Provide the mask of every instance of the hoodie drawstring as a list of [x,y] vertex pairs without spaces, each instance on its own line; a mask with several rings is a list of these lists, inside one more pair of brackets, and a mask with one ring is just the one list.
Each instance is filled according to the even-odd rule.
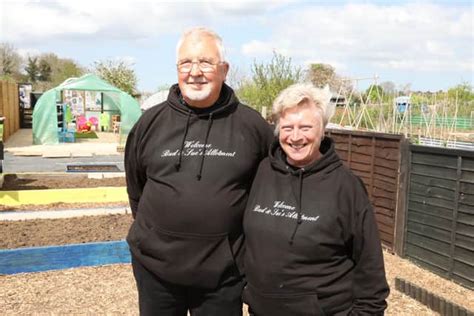
[[213,120],[212,119],[212,113],[209,114],[208,122],[208,126],[205,137],[204,146],[202,155],[201,160],[199,171],[196,177],[198,181],[201,180],[203,167],[204,161],[206,155],[206,151],[208,139],[209,135]]
[[303,175],[304,169],[302,168],[298,170],[299,174],[299,189],[296,196],[297,200],[297,221],[293,232],[289,241],[290,245],[292,245],[295,236],[299,226],[301,225],[302,221],[302,208],[301,210],[302,204],[302,193],[303,179]]
[[179,171],[180,169],[182,159],[182,155],[186,138],[188,132],[190,119],[192,112],[193,111],[189,111],[188,113],[187,120],[185,127],[183,136],[180,150],[179,151],[179,156],[177,161],[175,164],[176,171]]

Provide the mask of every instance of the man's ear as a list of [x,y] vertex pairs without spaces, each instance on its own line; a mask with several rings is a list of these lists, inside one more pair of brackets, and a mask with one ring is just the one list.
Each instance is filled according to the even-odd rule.
[[228,62],[226,62],[221,65],[222,68],[221,69],[223,75],[224,81],[226,80],[228,72],[230,67]]

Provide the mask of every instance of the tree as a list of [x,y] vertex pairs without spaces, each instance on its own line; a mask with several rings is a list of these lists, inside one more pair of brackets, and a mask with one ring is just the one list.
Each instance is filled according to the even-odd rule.
[[15,49],[11,44],[7,43],[0,43],[0,77],[6,78],[10,78],[18,80],[21,76],[20,71],[20,67],[22,63],[22,59]]
[[32,83],[36,83],[40,75],[38,63],[38,57],[33,57],[29,56],[28,59],[27,66],[26,64],[25,70],[27,74],[27,80]]
[[370,85],[365,92],[365,96],[366,94],[367,101],[374,102],[374,103],[379,102],[382,100],[384,92],[383,88],[379,85],[377,85],[373,84],[375,85]]
[[302,79],[302,70],[298,67],[293,67],[291,63],[291,58],[287,58],[280,54],[274,52],[273,57],[269,64],[259,63],[255,62],[252,66],[252,80],[243,80],[241,81],[237,90],[237,95],[245,102],[259,111],[261,111],[263,106],[271,107],[274,100],[281,91],[292,84],[296,83]]
[[336,74],[335,68],[328,64],[318,63],[310,65],[306,75],[308,81],[312,83],[317,87],[323,88],[324,86],[329,85],[330,89],[334,92],[344,95],[349,94],[352,89],[351,81],[344,78]]
[[41,81],[49,81],[51,80],[52,70],[51,66],[45,59],[41,59],[39,62],[39,75],[38,79]]
[[137,88],[136,90],[137,80],[136,75],[134,69],[130,68],[129,64],[124,61],[120,60],[117,61],[113,60],[107,60],[103,61],[98,61],[94,63],[94,72],[100,77],[116,87],[121,90],[133,96],[137,96]]

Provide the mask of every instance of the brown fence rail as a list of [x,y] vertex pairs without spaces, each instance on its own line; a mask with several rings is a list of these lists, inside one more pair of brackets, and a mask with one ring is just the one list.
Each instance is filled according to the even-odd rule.
[[402,135],[398,135],[369,132],[337,130],[328,129],[327,133],[334,139],[337,152],[346,165],[357,175],[362,179],[366,187],[376,215],[378,227],[383,245],[392,251],[397,249],[396,241],[398,233],[396,227],[397,217],[397,213],[404,214],[404,210],[396,210],[405,207],[404,198],[403,194],[399,194],[399,192],[405,192],[405,182],[403,178],[406,174],[403,168],[404,164],[402,155],[406,141]]
[[406,218],[405,255],[434,272],[463,284],[470,288],[474,288],[474,152],[470,151],[412,145],[410,149],[411,153],[408,198]]
[[0,116],[6,117],[5,118],[3,133],[3,140],[5,141],[20,128],[19,115],[19,107],[18,88],[17,84],[5,81],[0,81]]

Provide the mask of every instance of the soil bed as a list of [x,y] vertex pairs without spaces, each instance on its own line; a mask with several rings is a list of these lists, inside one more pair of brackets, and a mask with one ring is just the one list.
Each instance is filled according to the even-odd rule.
[[28,247],[58,245],[76,243],[107,241],[120,240],[125,238],[132,221],[132,215],[121,215],[89,216],[60,219],[41,219],[21,221],[0,221],[0,230],[2,233],[2,238],[0,238],[0,248],[4,249]]
[[86,188],[108,186],[117,187],[126,186],[125,177],[119,177],[98,179],[88,178],[87,175],[69,174],[47,175],[41,175],[37,174],[33,175],[26,175],[6,174],[4,177],[4,182],[0,190],[6,191],[25,190],[57,189],[70,188]]

